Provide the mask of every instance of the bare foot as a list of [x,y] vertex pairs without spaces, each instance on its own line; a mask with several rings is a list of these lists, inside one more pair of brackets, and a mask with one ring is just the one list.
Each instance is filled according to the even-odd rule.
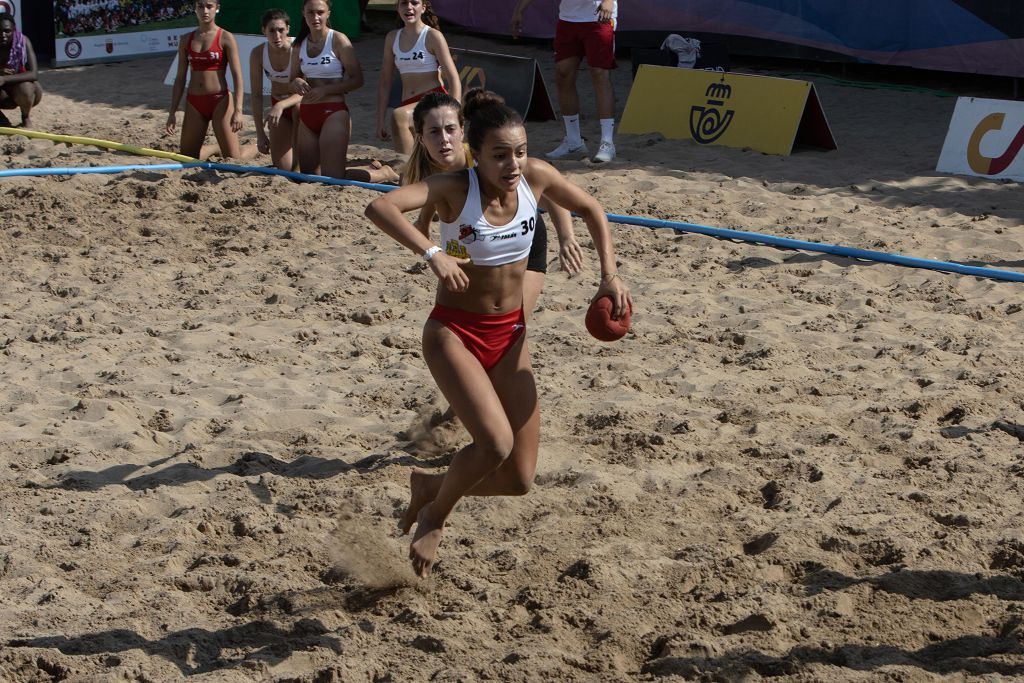
[[252,160],[258,157],[260,153],[258,146],[255,142],[248,142],[241,146],[239,158],[241,160]]
[[433,500],[436,495],[436,490],[431,484],[434,476],[424,470],[416,468],[410,472],[410,502],[400,521],[400,526],[403,534],[407,534],[417,519],[420,511],[426,504]]
[[390,165],[382,164],[380,169],[378,169],[376,175],[380,177],[379,183],[398,183],[401,177]]
[[222,155],[218,144],[203,144],[201,147],[200,153],[198,159],[205,161],[215,155]]
[[30,129],[32,125],[31,119],[27,117],[24,117],[21,122],[19,128]]
[[430,574],[436,559],[437,551],[442,537],[443,521],[437,522],[431,518],[431,503],[427,503],[421,510],[417,517],[416,532],[410,545],[409,554],[414,571],[420,578],[427,578]]

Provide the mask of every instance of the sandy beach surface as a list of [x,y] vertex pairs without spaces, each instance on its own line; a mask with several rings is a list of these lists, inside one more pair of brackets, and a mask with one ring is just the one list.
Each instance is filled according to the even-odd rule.
[[[0,178],[0,681],[619,681],[642,680],[915,681],[1024,678],[1024,365],[1021,285],[775,249],[659,230],[613,226],[621,267],[637,301],[632,333],[606,345],[589,338],[582,319],[599,274],[584,225],[576,225],[588,259],[586,273],[570,280],[553,265],[528,335],[543,405],[540,465],[534,490],[522,498],[464,499],[450,520],[435,575],[426,583],[413,578],[395,522],[405,506],[410,467],[442,468],[468,437],[458,425],[431,426],[445,406],[424,364],[418,342],[436,281],[417,259],[374,228],[361,214],[376,192],[206,171]],[[671,219],[1009,269],[1024,269],[1024,195],[1017,184],[940,175],[933,171],[956,99],[920,92],[846,87],[822,78],[817,87],[840,149],[781,157],[644,136],[618,136],[618,160],[603,166],[572,160],[559,167],[614,213]],[[36,129],[174,150],[162,131],[171,90],[162,84],[168,57],[43,72],[46,99],[34,115]],[[158,160],[16,137],[0,138],[2,167],[116,165]],[[368,85],[349,98],[354,120],[352,159],[396,159],[372,137],[382,35],[357,43]],[[534,154],[558,144],[561,123],[528,124]],[[591,86],[581,74],[585,136],[597,139]],[[621,112],[631,81],[624,59],[613,78]],[[479,37],[450,36],[453,46],[509,52]],[[553,88],[551,54],[541,45],[520,48],[538,59]]]

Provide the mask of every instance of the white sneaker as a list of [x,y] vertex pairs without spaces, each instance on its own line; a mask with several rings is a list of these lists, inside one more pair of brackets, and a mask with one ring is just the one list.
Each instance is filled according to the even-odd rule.
[[561,144],[553,150],[549,152],[545,155],[547,159],[560,159],[568,156],[577,154],[585,156],[589,151],[585,142],[581,140],[577,143],[571,143],[567,138],[563,138]]
[[593,162],[602,163],[611,161],[615,158],[616,154],[614,143],[606,141],[602,141],[597,152],[592,159]]

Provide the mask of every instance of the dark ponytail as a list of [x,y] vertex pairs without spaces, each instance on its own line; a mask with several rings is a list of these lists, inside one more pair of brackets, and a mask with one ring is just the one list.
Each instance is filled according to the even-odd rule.
[[465,94],[464,99],[463,110],[467,124],[466,139],[472,150],[479,152],[486,136],[490,131],[513,126],[524,126],[522,118],[516,111],[505,104],[504,98],[494,92],[485,90],[481,88],[474,88]]

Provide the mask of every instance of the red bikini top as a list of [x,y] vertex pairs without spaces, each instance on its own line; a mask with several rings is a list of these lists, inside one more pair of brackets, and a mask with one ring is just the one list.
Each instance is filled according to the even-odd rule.
[[223,29],[219,29],[209,50],[202,52],[193,51],[191,47],[195,32],[189,35],[189,48],[188,57],[189,63],[193,71],[217,71],[225,69],[226,65],[226,57],[221,45],[220,40]]

